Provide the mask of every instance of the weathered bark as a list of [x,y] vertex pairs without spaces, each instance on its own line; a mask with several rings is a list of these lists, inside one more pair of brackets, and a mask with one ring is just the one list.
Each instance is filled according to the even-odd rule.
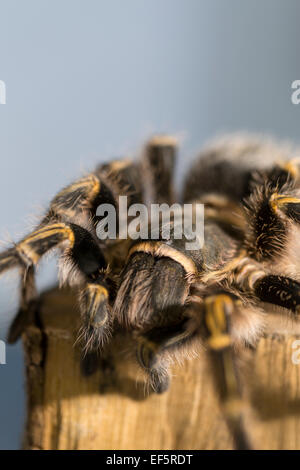
[[[144,449],[232,449],[232,442],[215,393],[208,361],[205,352],[199,356],[173,368],[172,384],[168,392],[161,395],[149,394],[141,372],[131,357],[132,344],[130,338],[117,336],[105,354],[100,360],[96,372],[88,377],[83,376],[80,366],[80,347],[75,345],[78,330],[79,316],[73,292],[52,290],[44,295],[35,323],[30,326],[23,338],[26,357],[28,412],[24,447],[28,449]],[[244,387],[247,393],[247,408],[245,414],[245,423],[255,449],[300,449],[300,367],[292,363],[292,343],[297,337],[270,335],[261,340],[256,351],[251,354]]]

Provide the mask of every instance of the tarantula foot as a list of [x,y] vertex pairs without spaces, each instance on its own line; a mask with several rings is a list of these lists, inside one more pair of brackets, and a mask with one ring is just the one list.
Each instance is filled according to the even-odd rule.
[[158,354],[159,350],[159,346],[156,344],[149,341],[144,337],[139,338],[140,343],[137,352],[137,357],[138,361],[141,366],[147,373],[149,377],[149,382],[152,388],[155,392],[159,394],[164,393],[168,389],[170,381],[168,374],[162,366],[160,358]]
[[108,290],[103,285],[97,284],[88,284],[81,294],[81,303],[84,323],[82,328],[80,337],[83,341],[83,346],[85,351],[99,350],[110,336],[111,325],[110,324],[110,306],[108,302]]
[[149,372],[150,384],[153,389],[157,394],[161,394],[165,392],[169,387],[170,383],[170,379],[168,374],[166,372],[159,369],[151,369]]
[[110,324],[109,326],[108,324],[97,326],[90,324],[89,325],[85,325],[80,329],[79,339],[82,344],[84,354],[91,353],[91,352],[101,350],[107,341],[110,336],[111,332]]

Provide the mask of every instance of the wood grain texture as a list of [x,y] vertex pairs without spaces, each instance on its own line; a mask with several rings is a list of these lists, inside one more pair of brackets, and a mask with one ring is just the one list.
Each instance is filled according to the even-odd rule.
[[[88,377],[83,376],[80,366],[81,351],[79,345],[74,345],[78,333],[79,316],[74,292],[53,290],[43,295],[35,324],[31,325],[23,336],[26,359],[28,411],[24,447],[28,449],[188,449],[232,449],[233,444],[223,417],[213,385],[209,362],[205,352],[181,365],[175,365],[172,371],[172,384],[169,391],[161,395],[149,393],[142,374],[132,357],[133,344],[130,338],[118,335],[98,363],[96,372]],[[249,353],[243,373],[244,390],[246,395],[245,424],[255,449],[300,449],[300,366],[292,363],[293,343],[300,336],[270,335],[261,340],[256,351]]]

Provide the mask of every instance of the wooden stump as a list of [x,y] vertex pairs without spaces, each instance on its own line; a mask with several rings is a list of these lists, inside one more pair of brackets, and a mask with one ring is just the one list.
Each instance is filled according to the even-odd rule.
[[[112,450],[147,449],[187,449],[232,449],[233,444],[214,390],[209,364],[205,352],[181,365],[174,366],[172,373],[172,384],[169,391],[159,396],[148,391],[142,374],[132,357],[133,346],[129,337],[119,335],[115,338],[104,355],[97,363],[97,370],[88,377],[83,376],[80,365],[81,359],[80,347],[75,344],[80,320],[74,293],[68,290],[60,291],[55,289],[42,295],[41,305],[34,324],[30,325],[23,337],[26,360],[28,408],[24,448],[29,449],[108,449]],[[245,415],[245,423],[255,449],[300,449],[300,365],[292,363],[292,355],[295,351],[291,346],[300,336],[268,335],[261,340],[256,351],[251,354],[245,387],[248,403]]]

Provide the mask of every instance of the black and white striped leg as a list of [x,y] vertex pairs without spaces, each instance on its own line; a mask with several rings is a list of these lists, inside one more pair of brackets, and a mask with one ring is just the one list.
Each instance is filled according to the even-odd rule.
[[[10,333],[10,340],[12,341],[18,338],[22,331],[22,326],[26,325],[26,312],[30,307],[34,307],[36,292],[34,280],[34,268],[45,254],[52,249],[62,245],[64,261],[63,265],[71,267],[72,275],[66,275],[67,281],[77,277],[73,282],[79,282],[85,286],[82,305],[84,309],[83,316],[86,321],[87,332],[85,337],[88,345],[100,345],[108,330],[109,313],[108,290],[105,280],[107,272],[107,264],[99,246],[93,235],[86,229],[76,224],[54,223],[40,227],[6,252],[0,256],[0,271],[14,267],[19,266],[23,275],[21,293],[21,307]],[[90,336],[89,325],[93,325],[92,340]],[[96,330],[98,334],[98,340],[95,342]]]
[[254,285],[254,294],[260,301],[269,303],[283,307],[296,314],[300,314],[300,283],[294,280],[284,276],[272,275],[266,275],[258,280]]

